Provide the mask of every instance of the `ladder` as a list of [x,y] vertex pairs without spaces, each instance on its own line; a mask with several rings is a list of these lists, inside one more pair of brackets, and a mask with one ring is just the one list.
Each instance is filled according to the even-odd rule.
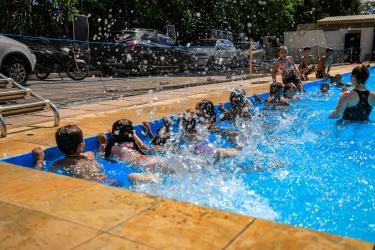
[[[15,90],[2,91],[0,90],[0,137],[7,137],[7,128],[3,117],[8,117],[12,116],[21,115],[48,110],[52,110],[54,114],[54,127],[58,126],[60,121],[60,116],[58,111],[56,107],[53,103],[48,100],[46,100],[29,89],[24,87],[17,83],[12,79],[7,77],[0,73],[0,89],[6,89],[15,88]],[[13,104],[2,104],[10,101],[14,101],[24,99],[30,99],[31,97],[37,100],[31,103]]]

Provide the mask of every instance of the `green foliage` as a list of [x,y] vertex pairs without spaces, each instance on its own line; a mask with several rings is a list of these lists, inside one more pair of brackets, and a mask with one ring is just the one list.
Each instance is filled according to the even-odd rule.
[[124,29],[138,27],[156,29],[164,32],[166,24],[174,24],[179,34],[179,40],[185,42],[194,41],[198,27],[217,28],[231,31],[234,34],[245,33],[248,37],[257,38],[267,35],[282,37],[283,31],[294,29],[297,23],[312,22],[330,15],[342,15],[360,13],[360,0],[216,0],[5,0],[1,0],[0,5],[0,32],[9,33],[17,33],[29,35],[40,35],[54,37],[66,36],[71,38],[72,17],[74,13],[86,14],[90,16],[91,37],[97,40],[105,40],[110,38],[113,33]]

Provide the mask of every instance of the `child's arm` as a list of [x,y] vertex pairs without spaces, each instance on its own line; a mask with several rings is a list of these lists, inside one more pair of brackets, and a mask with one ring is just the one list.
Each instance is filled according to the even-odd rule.
[[148,134],[149,134],[150,139],[153,140],[154,140],[155,136],[152,131],[151,126],[150,128],[150,123],[148,122],[142,122],[143,126]]
[[45,158],[44,151],[39,147],[37,147],[32,150],[32,151],[34,155],[35,161],[35,166],[34,164],[35,169],[42,170],[44,166],[44,156]]
[[133,132],[133,137],[135,140],[135,141],[140,148],[140,149],[145,150],[149,150],[149,147],[137,136],[135,132]]
[[271,73],[272,77],[272,81],[275,82],[276,82],[276,76],[278,68],[278,62],[275,62],[272,67],[272,71]]
[[302,70],[305,64],[304,60],[305,62],[305,60],[304,56],[300,62],[299,67],[300,72]]
[[97,136],[98,140],[99,146],[100,151],[104,152],[105,151],[107,138],[105,133],[104,132],[100,132],[100,134],[99,132]]

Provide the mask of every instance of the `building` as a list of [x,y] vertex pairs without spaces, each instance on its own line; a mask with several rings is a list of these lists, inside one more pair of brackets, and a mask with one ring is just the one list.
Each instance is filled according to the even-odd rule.
[[298,26],[297,31],[289,32],[284,32],[284,40],[286,47],[294,49],[299,49],[308,46],[321,48],[319,54],[322,54],[323,48],[331,47],[335,50],[335,54],[342,60],[348,62],[358,62],[372,59],[375,53],[375,47],[374,40],[375,14],[369,15],[336,16],[325,18],[317,21],[317,23],[309,24],[303,24]]

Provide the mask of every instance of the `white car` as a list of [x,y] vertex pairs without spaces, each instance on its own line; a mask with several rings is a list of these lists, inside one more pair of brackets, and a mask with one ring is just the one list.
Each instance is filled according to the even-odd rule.
[[197,68],[206,67],[209,69],[213,69],[217,67],[227,66],[235,68],[237,64],[237,51],[232,42],[228,40],[222,39],[216,40],[201,40],[202,46],[193,46],[188,48],[188,52],[191,56],[191,62],[193,67]]
[[22,43],[10,38],[0,35],[0,72],[6,76],[14,79],[14,81],[20,84],[26,84],[28,77],[34,70],[36,62],[36,57],[31,51],[29,47]]

